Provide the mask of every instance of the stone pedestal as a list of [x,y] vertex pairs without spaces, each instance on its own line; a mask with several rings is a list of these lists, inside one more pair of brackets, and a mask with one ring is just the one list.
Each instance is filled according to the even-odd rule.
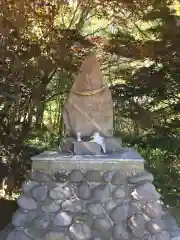
[[[169,230],[164,218],[166,214],[163,209],[162,204],[159,200],[160,195],[152,184],[153,178],[152,174],[144,171],[144,161],[137,152],[131,149],[123,149],[120,154],[92,156],[81,156],[63,155],[56,152],[45,152],[37,156],[32,158],[32,171],[27,174],[27,180],[22,187],[23,193],[17,200],[19,208],[13,216],[12,221],[14,229],[9,235],[7,240],[110,240],[172,240],[172,234]],[[174,233],[173,237],[177,237],[179,233],[178,227]]]

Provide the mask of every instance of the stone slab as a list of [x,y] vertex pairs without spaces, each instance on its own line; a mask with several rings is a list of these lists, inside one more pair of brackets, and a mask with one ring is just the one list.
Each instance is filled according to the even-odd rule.
[[[112,136],[113,132],[113,105],[111,93],[107,85],[107,84],[103,78],[99,63],[95,55],[92,53],[86,58],[81,66],[79,74],[75,77],[74,82],[67,99],[64,108],[63,114],[63,118],[65,125],[67,134],[70,136],[76,136],[76,132],[81,132],[81,137],[88,136],[92,136],[94,132],[100,132],[104,136]],[[82,94],[85,93],[90,93],[94,91],[94,94]]]
[[98,144],[94,142],[75,142],[74,145],[74,154],[79,155],[100,155],[101,153],[101,146]]
[[122,142],[120,138],[114,137],[109,137],[105,138],[105,140],[106,150],[107,154],[118,153],[120,153],[122,148]]
[[128,148],[122,148],[121,153],[116,154],[112,154],[90,155],[77,155],[63,154],[53,151],[47,151],[31,158],[32,160],[32,170],[44,171],[49,172],[55,172],[61,170],[69,171],[74,169],[85,170],[94,169],[92,170],[106,171],[110,170],[119,171],[123,172],[129,175],[134,172],[139,172],[144,171],[144,160],[134,149]]

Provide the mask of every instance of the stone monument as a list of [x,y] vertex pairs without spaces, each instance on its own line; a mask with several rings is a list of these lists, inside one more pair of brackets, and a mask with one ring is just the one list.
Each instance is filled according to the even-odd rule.
[[27,173],[27,178],[22,187],[23,194],[17,200],[19,208],[12,218],[13,229],[9,234],[6,240],[171,240],[175,240],[179,239],[180,231],[175,221],[167,212],[161,200],[161,196],[156,190],[153,184],[153,175],[144,170],[144,160],[135,150],[121,147],[117,140],[113,138],[113,113],[111,95],[107,85],[102,78],[99,64],[94,55],[90,55],[82,65],[81,72],[75,80],[64,109],[64,120],[68,135],[61,147],[61,152],[57,151],[48,151],[32,158],[32,170]]

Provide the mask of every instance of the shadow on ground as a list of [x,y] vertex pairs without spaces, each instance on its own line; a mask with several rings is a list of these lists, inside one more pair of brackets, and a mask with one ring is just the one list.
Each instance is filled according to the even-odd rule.
[[16,200],[9,200],[1,198],[0,201],[0,214],[1,212],[0,217],[0,230],[2,230],[10,223],[12,218],[12,214],[16,211],[17,207],[17,205]]

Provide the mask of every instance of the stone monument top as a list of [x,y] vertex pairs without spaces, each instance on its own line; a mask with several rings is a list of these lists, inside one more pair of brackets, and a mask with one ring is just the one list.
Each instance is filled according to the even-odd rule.
[[63,117],[66,130],[68,136],[77,136],[77,132],[80,132],[82,137],[88,137],[92,136],[95,132],[99,132],[103,136],[113,136],[113,107],[111,93],[109,89],[107,84],[103,78],[100,68],[100,64],[97,59],[95,55],[91,53],[84,61],[80,69],[79,74],[75,77],[73,85],[71,89],[64,108]]

